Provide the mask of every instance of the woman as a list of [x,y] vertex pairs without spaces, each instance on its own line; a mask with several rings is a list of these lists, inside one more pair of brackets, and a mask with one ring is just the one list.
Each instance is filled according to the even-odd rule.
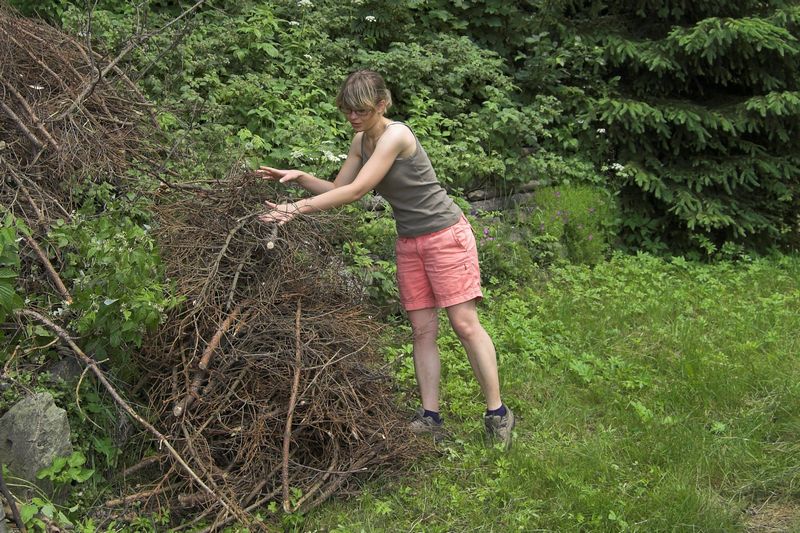
[[399,294],[412,326],[414,363],[422,404],[411,423],[412,430],[418,433],[430,433],[438,441],[443,435],[439,404],[440,360],[436,342],[438,330],[438,308],[444,308],[451,324],[464,347],[487,404],[484,420],[487,436],[510,447],[515,420],[514,413],[501,402],[495,349],[491,339],[479,322],[476,303],[482,297],[476,244],[469,222],[438,182],[428,156],[409,127],[384,116],[392,104],[391,95],[380,75],[373,71],[363,70],[352,73],[345,81],[335,101],[356,132],[344,164],[333,182],[317,178],[303,171],[261,167],[259,172],[264,178],[285,183],[294,182],[315,195],[295,202],[279,204],[265,202],[270,210],[259,217],[262,222],[284,224],[298,215],[335,208],[356,201],[375,188],[393,208],[398,234],[396,245]]

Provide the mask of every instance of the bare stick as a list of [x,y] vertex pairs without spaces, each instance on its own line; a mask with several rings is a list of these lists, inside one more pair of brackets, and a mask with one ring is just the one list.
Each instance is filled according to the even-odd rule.
[[252,245],[247,251],[244,255],[244,259],[240,263],[237,268],[232,282],[226,306],[226,310],[230,308],[232,304],[235,294],[235,292],[241,272],[246,262],[249,258],[252,252],[256,245]]
[[61,149],[58,144],[41,122],[33,110],[22,95],[9,83],[3,80],[3,83],[6,87],[16,98],[22,107],[25,109],[34,125],[40,133],[42,133],[48,142],[57,152]]
[[29,139],[36,147],[37,149],[41,149],[43,145],[39,139],[34,135],[14,112],[12,109],[7,106],[5,102],[0,101],[0,107],[7,113],[20,129]]
[[222,323],[212,338],[201,357],[198,365],[201,370],[205,370],[207,369],[214,352],[219,345],[223,335],[230,327],[232,323],[237,317],[241,311],[243,304],[239,304]]
[[123,506],[135,502],[147,499],[151,497],[162,493],[167,490],[168,486],[161,486],[154,489],[144,491],[119,498],[109,500],[104,503],[105,507]]
[[[16,173],[12,168],[11,177],[16,183],[25,198],[34,211],[36,215],[38,224],[41,226],[46,226],[46,220],[43,213],[33,199],[28,190],[22,182],[16,175]],[[1,157],[0,161],[4,161]]]
[[172,456],[181,466],[201,487],[214,496],[226,510],[239,517],[241,515],[233,510],[237,507],[228,503],[225,498],[215,493],[191,468],[169,442],[166,437],[134,411],[126,401],[118,394],[116,390],[96,364],[94,360],[85,354],[64,329],[60,327],[44,316],[32,310],[24,309],[15,311],[18,316],[26,316],[34,319],[45,325],[72,349],[74,353],[84,364],[88,366],[120,407],[155,437],[159,443],[159,447],[164,446]]
[[8,489],[3,477],[3,466],[0,462],[0,491],[5,498],[11,510],[14,521],[18,529],[23,533],[27,531],[21,518],[13,496]]
[[182,416],[188,409],[197,397],[203,381],[207,376],[209,372],[201,370],[195,374],[191,382],[188,392],[184,398],[173,407],[173,414],[176,418]]
[[204,295],[208,288],[212,279],[215,277],[219,269],[222,259],[227,251],[227,250],[234,235],[247,224],[250,219],[256,217],[260,213],[255,213],[242,217],[237,222],[239,223],[231,230],[230,230],[222,247],[215,261],[210,270],[205,284],[202,293]]
[[51,279],[64,300],[70,305],[72,302],[72,298],[60,277],[49,260],[46,255],[36,241],[30,236],[25,236],[25,240],[37,255],[47,271]]
[[143,459],[138,463],[129,467],[122,472],[121,476],[126,477],[131,475],[136,472],[153,464],[158,463],[165,459],[167,457],[164,455],[157,455],[155,456],[150,456]]
[[296,344],[295,357],[295,370],[288,410],[283,442],[283,466],[282,470],[283,500],[283,505],[284,511],[288,513],[292,512],[292,507],[289,498],[289,476],[288,467],[289,451],[291,439],[291,426],[298,393],[300,378],[300,373],[302,362],[302,350],[300,324],[301,310],[301,301],[298,297],[295,320],[295,340]]
[[244,303],[236,307],[232,313],[225,319],[204,351],[198,365],[200,369],[193,377],[187,394],[173,408],[173,416],[178,417],[184,414],[198,396],[202,383],[208,375],[207,369],[214,352],[218,346],[224,333],[229,329],[231,324],[239,314],[244,304]]

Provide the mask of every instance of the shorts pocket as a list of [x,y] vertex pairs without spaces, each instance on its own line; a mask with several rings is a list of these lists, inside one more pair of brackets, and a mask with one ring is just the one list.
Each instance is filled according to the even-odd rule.
[[471,249],[474,244],[474,237],[471,228],[468,224],[459,223],[451,227],[451,231],[455,242],[462,250],[467,251]]

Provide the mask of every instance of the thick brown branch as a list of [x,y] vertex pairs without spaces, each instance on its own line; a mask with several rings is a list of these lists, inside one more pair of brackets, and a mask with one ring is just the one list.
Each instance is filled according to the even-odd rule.
[[29,116],[33,124],[36,128],[46,139],[48,143],[52,147],[58,152],[60,149],[59,145],[46,128],[25,99],[13,86],[4,80],[3,83],[8,90],[12,93]]
[[27,531],[22,520],[13,496],[8,489],[3,477],[3,465],[0,463],[0,492],[5,498],[11,510],[14,521],[20,532],[24,533]]
[[157,439],[159,447],[166,447],[169,453],[189,475],[197,483],[205,490],[214,496],[224,508],[238,517],[242,515],[235,512],[236,505],[232,505],[223,497],[215,493],[191,468],[170,443],[168,439],[137,413],[130,406],[118,393],[92,358],[86,355],[65,330],[47,318],[37,312],[26,309],[16,311],[17,316],[24,316],[35,319],[47,327],[72,349],[75,354],[94,374],[119,406]]
[[25,240],[37,255],[48,273],[56,288],[63,298],[69,305],[73,302],[70,294],[60,277],[49,260],[47,256],[35,240],[30,236],[25,236]]
[[5,102],[0,101],[0,106],[6,113],[15,123],[18,127],[28,138],[35,146],[37,149],[41,149],[43,146],[42,142],[33,134],[10,107],[7,106]]
[[232,323],[238,316],[242,309],[242,304],[239,304],[222,323],[212,338],[202,355],[198,365],[200,369],[205,370],[207,369],[210,361],[223,336],[230,327]]

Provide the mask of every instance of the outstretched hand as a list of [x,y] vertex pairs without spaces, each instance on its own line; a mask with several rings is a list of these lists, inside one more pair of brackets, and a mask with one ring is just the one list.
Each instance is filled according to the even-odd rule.
[[277,181],[280,183],[286,183],[297,180],[305,174],[303,171],[290,169],[278,169],[266,166],[262,166],[255,171],[256,175],[270,181]]
[[299,209],[295,203],[288,203],[276,204],[265,200],[265,204],[270,210],[258,216],[258,220],[264,223],[277,223],[278,225],[282,225],[291,220],[300,213]]

